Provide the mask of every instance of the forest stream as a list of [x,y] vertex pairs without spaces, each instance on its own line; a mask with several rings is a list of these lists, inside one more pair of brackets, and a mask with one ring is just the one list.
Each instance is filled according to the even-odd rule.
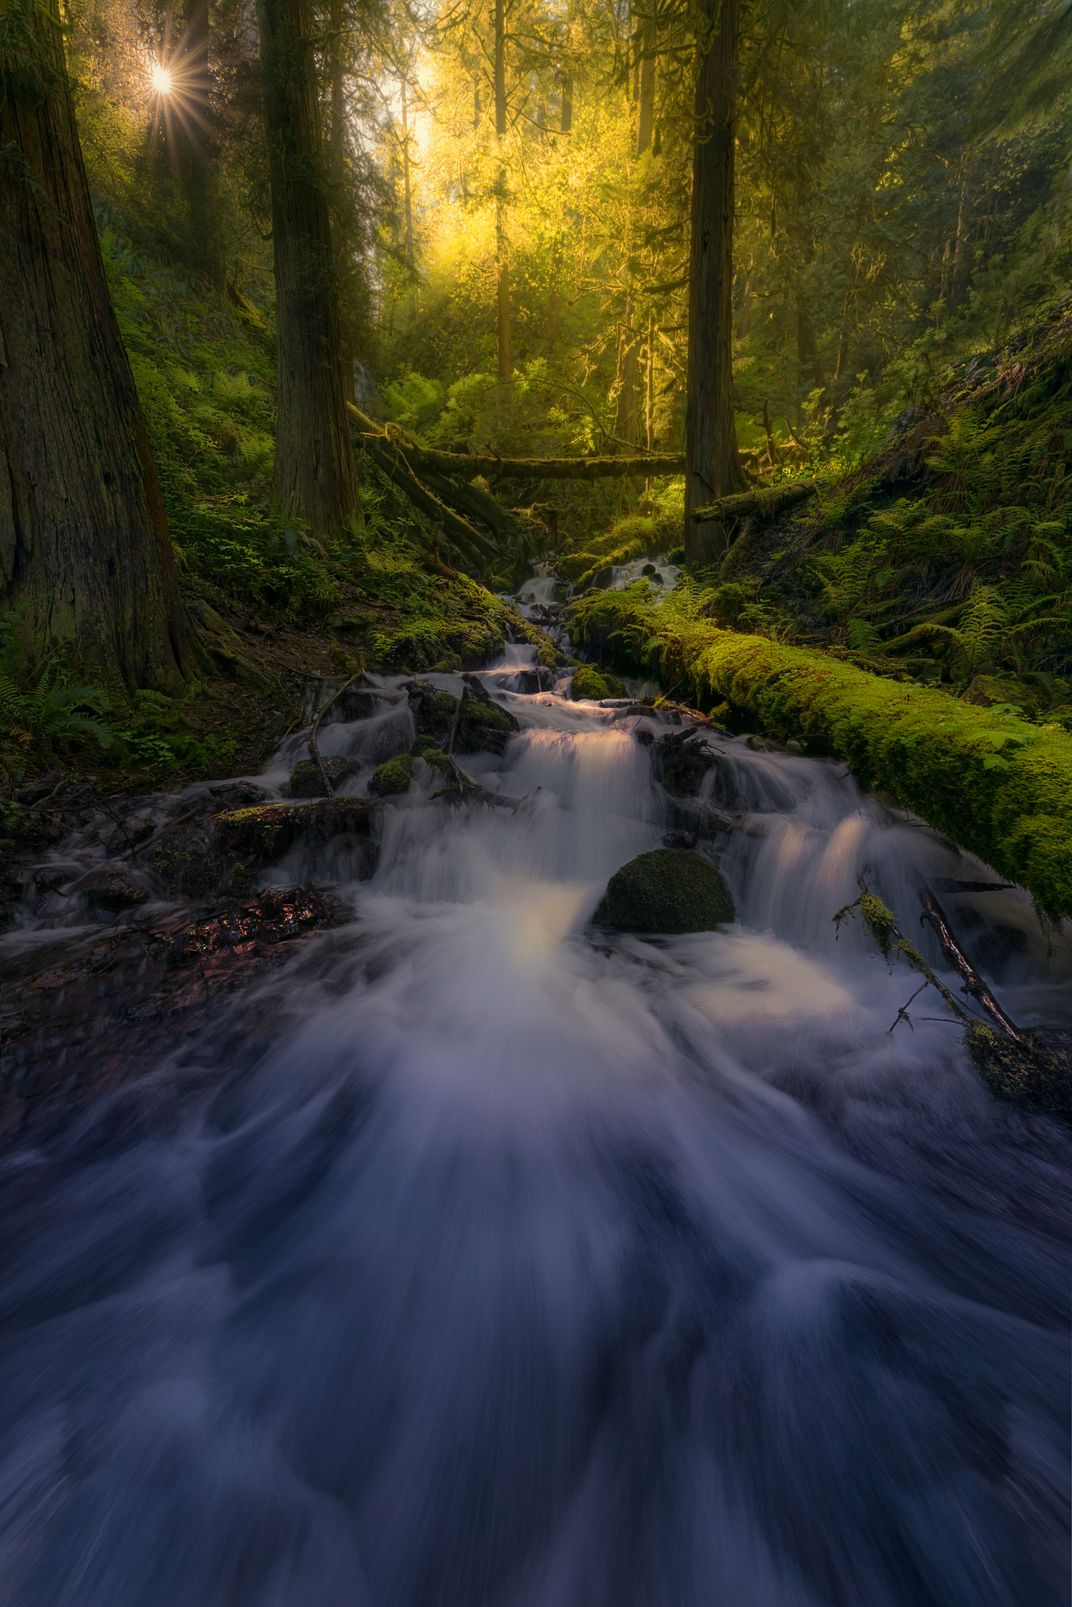
[[[514,646],[478,679],[520,727],[499,752],[469,753],[463,767],[478,789],[459,802],[430,763],[376,815],[376,870],[361,881],[348,839],[290,851],[268,874],[279,887],[331,885],[347,913],[188,1027],[141,1077],[100,1093],[44,1138],[23,1135],[0,1160],[5,1237],[0,1378],[0,1600],[8,1607],[877,1607],[1059,1607],[1068,1597],[1070,1135],[1064,1125],[994,1097],[971,1066],[939,996],[927,989],[898,1017],[920,979],[882,961],[858,919],[833,924],[865,875],[954,990],[960,986],[919,917],[921,889],[938,887],[963,942],[1012,1017],[1028,1026],[1072,1027],[1072,947],[1039,923],[1029,900],[914,820],[861,793],[843,766],[697,726],[710,769],[687,806],[660,787],[653,760],[682,713],[568,700],[568,672],[539,672],[532,647]],[[628,860],[684,833],[721,866],[739,917],[719,930],[663,938],[601,932],[590,921],[609,877]],[[415,727],[403,676],[370,678],[372,712],[321,726],[322,755],[360,761],[339,792],[364,797],[372,766],[411,747]],[[57,896],[4,941],[5,964],[29,947],[87,940],[85,903]],[[297,732],[256,780],[277,797],[308,736]],[[425,677],[457,697],[460,676]]]

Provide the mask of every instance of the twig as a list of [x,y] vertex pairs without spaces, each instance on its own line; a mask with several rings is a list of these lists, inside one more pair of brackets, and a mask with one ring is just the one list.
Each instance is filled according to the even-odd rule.
[[448,758],[452,756],[458,732],[463,704],[464,704],[469,694],[469,689],[468,685],[464,685],[456,705],[446,751]]
[[363,670],[354,674],[332,696],[316,716],[310,729],[308,740],[309,749],[318,766],[325,789],[326,796],[334,797],[335,790],[329,778],[317,741],[318,732],[325,715],[332,709],[350,687],[365,675]]
[[929,981],[925,978],[905,1003],[899,1008],[896,1016],[888,1031],[888,1036],[892,1034],[899,1023],[903,1020],[909,1025],[910,1029],[915,1030],[908,1012],[909,1007],[916,997],[929,986]]

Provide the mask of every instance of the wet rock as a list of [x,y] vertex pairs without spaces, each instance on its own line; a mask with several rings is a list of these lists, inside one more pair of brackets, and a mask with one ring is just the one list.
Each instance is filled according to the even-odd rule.
[[[328,796],[320,766],[314,758],[296,762],[291,772],[287,790],[292,798],[320,798]],[[360,770],[362,764],[358,759],[346,757],[328,757],[323,760],[323,768],[332,786],[337,787]]]
[[733,901],[721,874],[704,856],[684,848],[668,847],[642,854],[614,873],[593,918],[595,924],[612,930],[641,933],[685,933],[711,930],[736,918]]
[[627,697],[626,689],[622,682],[590,665],[582,664],[577,668],[571,681],[569,695],[572,700],[599,701],[603,699],[614,699]]
[[[291,954],[295,940],[352,918],[343,905],[323,892],[293,888],[267,890],[258,897],[194,919],[179,914],[150,925],[113,927],[90,943],[65,944],[59,952],[30,950],[0,985],[0,1020],[6,1044],[0,1060],[0,1141],[28,1135],[44,1139],[68,1126],[73,1109],[146,1074],[175,1046],[177,1035],[190,1033],[213,1018],[221,1001]],[[169,1084],[168,1102],[177,1098],[177,1084]],[[258,1015],[263,1020],[264,1000],[258,1000]]]
[[[654,774],[665,789],[676,797],[696,797],[709,773],[720,766],[725,767],[725,762],[719,754],[707,745],[700,732],[693,727],[661,736],[654,742],[652,758]],[[728,793],[735,790],[726,785],[719,790]],[[721,801],[728,803],[732,800],[728,796]]]
[[152,894],[146,879],[120,865],[106,864],[90,870],[62,890],[67,895],[85,897],[92,912],[115,913],[146,903]]
[[380,764],[374,771],[369,782],[369,790],[374,796],[384,797],[404,794],[409,790],[413,777],[413,759],[408,753],[395,757]]
[[422,759],[442,776],[444,780],[454,784],[457,780],[455,766],[447,754],[435,744],[434,740],[428,737],[418,737],[412,749],[412,757]]
[[492,700],[477,677],[466,677],[466,693],[459,712],[458,699],[423,682],[410,683],[414,717],[418,736],[431,738],[437,748],[445,752],[450,749],[453,734],[453,750],[459,753],[489,752],[502,754],[510,736],[520,728],[516,719]]
[[367,799],[333,797],[309,802],[272,802],[221,813],[216,820],[217,837],[223,847],[238,855],[249,865],[262,866],[275,862],[298,843],[311,847],[346,836],[363,840],[365,845],[360,875],[371,875],[375,860],[370,839],[371,807]]
[[677,829],[666,832],[662,839],[663,847],[692,850],[696,848],[698,837],[695,831]]

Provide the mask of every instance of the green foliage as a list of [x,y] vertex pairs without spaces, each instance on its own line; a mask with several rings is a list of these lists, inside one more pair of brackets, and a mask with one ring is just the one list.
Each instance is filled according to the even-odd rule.
[[46,761],[87,744],[98,749],[111,748],[114,738],[106,717],[112,712],[110,699],[102,688],[72,682],[64,654],[56,651],[43,665],[37,665],[22,636],[26,607],[10,611],[0,622],[0,758],[9,766],[40,758]]

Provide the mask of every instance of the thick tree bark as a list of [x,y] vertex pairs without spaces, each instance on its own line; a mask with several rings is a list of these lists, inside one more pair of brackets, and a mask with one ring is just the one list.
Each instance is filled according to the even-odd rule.
[[697,523],[692,516],[696,507],[744,489],[746,484],[737,449],[733,401],[732,357],[733,353],[732,302],[736,96],[741,0],[706,0],[707,32],[702,39],[696,85],[689,295],[689,335],[686,428],[685,545],[687,561],[694,564],[716,559],[727,545],[725,527],[717,523]]
[[498,170],[496,188],[497,345],[498,379],[503,383],[511,378],[513,370],[511,346],[511,306],[509,261],[505,220],[507,179],[503,144],[507,127],[505,0],[494,0],[494,68],[495,124],[498,155]]
[[79,667],[108,681],[118,675],[129,686],[177,686],[194,657],[193,640],[179,592],[163,503],[140,405],[108,292],[74,118],[56,0],[10,0],[9,11],[22,25],[0,52],[0,421],[0,597],[4,608],[22,607],[25,638],[39,658],[66,643]]
[[276,296],[278,401],[276,443],[275,492],[282,509],[306,522],[316,534],[337,535],[358,509],[357,480],[346,415],[347,390],[341,344],[338,284],[333,254],[308,0],[258,0],[272,204]]
[[178,175],[185,195],[189,224],[188,248],[191,262],[205,274],[221,295],[226,281],[220,223],[217,172],[218,155],[212,99],[212,77],[209,58],[210,25],[208,0],[186,0],[184,33],[174,62],[177,107],[168,123],[174,137]]

